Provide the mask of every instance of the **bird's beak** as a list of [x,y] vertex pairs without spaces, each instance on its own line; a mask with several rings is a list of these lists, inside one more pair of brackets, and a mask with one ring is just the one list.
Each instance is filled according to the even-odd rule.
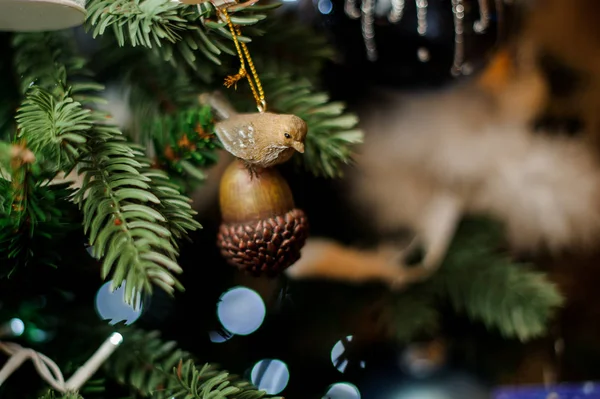
[[294,141],[292,144],[292,147],[300,153],[304,153],[305,148],[304,147],[304,143],[298,141]]

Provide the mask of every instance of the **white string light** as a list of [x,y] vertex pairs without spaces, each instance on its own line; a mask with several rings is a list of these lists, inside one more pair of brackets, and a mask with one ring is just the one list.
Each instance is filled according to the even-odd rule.
[[115,332],[110,335],[93,355],[88,360],[85,364],[76,371],[70,379],[65,382],[64,377],[60,369],[53,360],[42,354],[31,349],[23,347],[15,343],[0,341],[0,350],[9,356],[9,359],[0,370],[0,387],[26,360],[31,360],[40,377],[50,385],[53,389],[62,393],[78,391],[93,375],[113,352],[118,348],[123,341],[123,336],[119,333]]

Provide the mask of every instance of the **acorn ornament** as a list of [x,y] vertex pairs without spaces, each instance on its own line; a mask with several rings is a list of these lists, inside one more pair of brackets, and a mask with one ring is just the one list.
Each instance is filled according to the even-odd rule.
[[[259,112],[254,114],[240,114],[213,95],[201,96],[200,101],[209,103],[221,120],[215,124],[215,133],[225,149],[237,158],[224,172],[220,185],[220,205],[223,221],[218,232],[218,246],[226,261],[251,275],[275,277],[298,260],[308,234],[308,221],[303,211],[295,208],[291,190],[286,181],[273,166],[286,162],[297,152],[304,153],[304,143],[308,125],[300,118],[293,115],[283,115],[267,112],[267,105],[261,83],[245,43],[237,40],[241,34],[239,26],[234,26],[228,14],[228,6],[216,8],[229,27],[240,61],[240,68],[238,74],[225,78],[225,86],[230,87],[234,86],[242,79],[247,79]],[[247,62],[251,76],[246,69]]]
[[308,220],[303,211],[294,207],[294,202],[290,188],[285,180],[275,168],[259,169],[255,177],[251,175],[241,160],[235,160],[226,170],[220,183],[220,204],[223,221],[219,229],[218,244],[222,255],[228,263],[254,276],[277,276],[300,258],[300,251],[304,244],[308,235]]

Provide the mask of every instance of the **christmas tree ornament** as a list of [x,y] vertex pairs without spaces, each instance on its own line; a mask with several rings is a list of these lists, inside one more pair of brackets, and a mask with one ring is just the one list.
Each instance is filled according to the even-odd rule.
[[[306,123],[295,115],[282,115],[266,112],[267,106],[263,89],[247,46],[237,38],[241,35],[240,26],[234,26],[229,16],[227,7],[217,8],[221,18],[228,24],[240,61],[238,74],[225,78],[225,87],[235,86],[243,78],[247,79],[259,112],[254,114],[239,114],[216,96],[201,96],[200,102],[209,103],[215,110],[215,114],[225,118],[215,123],[215,132],[226,150],[237,158],[224,172],[220,185],[220,205],[223,221],[218,234],[218,246],[227,262],[254,276],[277,276],[300,258],[300,251],[306,240],[308,232],[308,221],[303,211],[295,208],[291,190],[284,178],[272,167],[290,159],[296,151],[304,153],[304,141],[307,131]],[[249,67],[251,74],[246,71],[246,62]]]
[[294,115],[281,115],[269,113],[256,113],[252,114],[238,114],[229,119],[216,123],[215,132],[226,150],[235,156],[243,160],[251,167],[267,168],[288,161],[296,151],[304,153],[304,141],[307,131],[306,123],[300,118]]
[[[256,167],[265,168],[286,162],[297,152],[304,153],[304,142],[307,132],[307,125],[302,119],[294,115],[282,115],[266,112],[266,102],[263,89],[247,46],[236,38],[241,35],[240,27],[233,26],[226,7],[217,8],[229,28],[240,59],[240,69],[236,75],[228,76],[224,82],[227,87],[236,86],[239,80],[246,78],[256,101],[259,113],[249,114],[234,114],[215,125],[215,132],[226,150],[236,157],[242,159],[253,174]],[[246,62],[247,62],[253,77],[246,71]]]
[[0,0],[0,31],[18,31],[22,32],[45,31],[52,31],[70,28],[83,24],[86,15],[85,0]]
[[[367,58],[373,62],[377,60],[377,51],[375,41],[375,31],[374,27],[376,19],[382,17],[381,13],[386,14],[388,22],[394,24],[400,22],[405,15],[405,0],[383,0],[381,5],[375,0],[362,0],[360,11],[355,0],[344,0],[344,11],[349,18],[361,20],[361,27]],[[456,76],[468,72],[469,68],[465,71],[463,70],[464,56],[464,39],[465,29],[464,25],[465,9],[464,0],[451,0],[454,28],[454,56],[451,73]],[[489,27],[491,18],[489,0],[478,0],[479,18],[473,24],[473,31],[478,34],[484,34]],[[427,35],[428,29],[428,0],[415,0],[415,10],[418,34],[423,37]],[[419,60],[426,63],[429,59],[429,51],[424,47],[420,47],[417,52]],[[498,15],[502,12],[503,0],[495,0]]]
[[300,251],[306,240],[308,233],[308,222],[306,216],[302,210],[295,208],[291,191],[286,181],[275,168],[260,169],[256,178],[251,177],[242,161],[236,160],[226,170],[220,183],[220,204],[223,220],[218,236],[218,244],[222,254],[228,263],[255,276],[276,276],[300,258]]
[[355,76],[361,76],[360,84],[367,86],[407,87],[440,85],[477,72],[486,65],[492,52],[504,39],[507,33],[507,22],[513,15],[512,10],[519,7],[508,4],[503,0],[315,0],[313,23],[325,31],[340,55],[340,65],[332,66],[331,80],[341,79],[340,95],[351,95],[360,88],[354,87],[352,92],[345,87],[345,81]]

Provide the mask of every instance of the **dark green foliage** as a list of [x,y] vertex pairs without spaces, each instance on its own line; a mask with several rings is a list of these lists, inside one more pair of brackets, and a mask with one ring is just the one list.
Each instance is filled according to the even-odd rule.
[[177,348],[177,344],[172,341],[165,342],[161,340],[158,332],[145,332],[132,329],[123,331],[124,341],[113,357],[109,359],[105,367],[108,373],[120,383],[133,389],[136,396],[160,398],[179,398],[200,399],[209,398],[258,399],[265,396],[265,391],[259,391],[252,385],[225,371],[219,370],[213,365],[205,364],[201,366],[197,366],[189,354]]
[[92,126],[89,109],[83,109],[80,103],[74,101],[69,92],[60,93],[56,97],[44,89],[34,85],[28,92],[23,103],[19,109],[16,118],[19,130],[18,137],[26,142],[29,149],[37,154],[43,154],[46,160],[55,164],[58,168],[65,169],[65,164],[67,169],[82,155],[82,151],[87,140],[87,132]]
[[342,177],[342,164],[350,163],[352,159],[352,147],[362,141],[363,134],[357,127],[358,120],[355,115],[344,113],[344,104],[335,102],[330,102],[327,94],[315,91],[314,86],[308,81],[304,79],[296,79],[290,75],[283,75],[264,74],[262,77],[265,90],[269,95],[269,105],[271,109],[281,113],[289,113],[297,115],[306,121],[308,129],[303,157],[297,157],[307,170],[318,176],[333,177]]
[[510,256],[499,251],[498,247],[502,240],[502,229],[496,224],[485,221],[472,221],[464,223],[452,246],[448,257],[440,271],[431,282],[434,291],[442,301],[450,301],[456,311],[464,313],[474,320],[482,321],[488,328],[496,329],[506,338],[516,338],[525,341],[540,337],[546,333],[548,322],[555,312],[563,303],[563,299],[555,284],[548,280],[547,275],[531,269],[531,265],[516,263]]
[[447,257],[439,271],[427,282],[411,288],[408,292],[397,294],[387,300],[382,320],[400,341],[406,342],[423,333],[434,331],[438,323],[436,309],[440,303],[445,304],[449,303],[456,312],[466,314],[471,320],[484,323],[489,329],[499,331],[505,338],[516,338],[522,341],[527,341],[545,335],[550,320],[564,301],[557,288],[543,273],[533,270],[530,265],[517,263],[506,253],[502,252],[500,246],[503,241],[502,231],[498,224],[482,219],[463,221],[448,252]]
[[[126,280],[126,299],[131,303],[157,286],[170,294],[182,288],[177,279],[182,270],[177,261],[180,241],[199,228],[188,197],[181,190],[192,190],[216,160],[219,144],[211,133],[214,123],[209,109],[198,105],[198,94],[222,87],[222,79],[239,68],[229,30],[218,20],[214,8],[207,1],[198,8],[169,0],[92,0],[88,2],[87,28],[104,40],[92,63],[75,48],[72,31],[53,33],[0,34],[0,45],[12,44],[1,67],[0,87],[7,100],[0,105],[0,151],[0,274],[5,275],[35,263],[60,267],[62,254],[55,251],[70,229],[80,229],[87,234],[95,256],[101,258],[101,276],[119,287]],[[496,251],[501,235],[493,225],[464,223],[460,229],[441,271],[427,282],[401,294],[385,294],[385,307],[381,320],[402,343],[422,334],[435,332],[440,323],[438,309],[442,302],[508,337],[526,340],[541,335],[562,298],[554,286],[542,275]],[[276,5],[247,7],[232,14],[233,22],[244,26],[241,41],[249,43],[272,111],[295,114],[306,120],[309,128],[305,155],[295,159],[315,176],[341,177],[343,166],[352,162],[353,147],[363,139],[355,116],[345,112],[345,106],[319,90],[318,77],[323,63],[334,56],[324,39],[286,16],[259,24]],[[234,376],[209,365],[198,366],[191,355],[177,348],[175,342],[163,342],[157,333],[123,329],[124,343],[104,365],[108,375],[130,389],[131,397],[255,399],[265,394]],[[103,89],[90,69],[100,73],[100,80],[113,79],[128,86],[133,117],[132,123],[122,132],[101,109]],[[256,109],[246,84],[240,84],[240,90],[226,92],[240,111]],[[10,143],[22,143],[35,154],[35,163],[14,164]],[[76,189],[49,181],[73,171],[81,178]],[[81,399],[81,395],[48,392],[43,399]],[[88,325],[85,335],[93,335]]]
[[176,262],[177,250],[173,244],[171,231],[163,225],[168,221],[157,209],[163,204],[150,190],[152,178],[141,174],[142,170],[151,165],[140,163],[136,158],[142,155],[125,143],[124,139],[118,136],[109,138],[100,137],[90,140],[88,157],[82,160],[79,172],[83,174],[82,186],[74,199],[82,206],[84,217],[84,231],[88,236],[96,257],[103,259],[102,278],[110,277],[114,287],[119,287],[126,279],[126,302],[136,301],[139,294],[152,291],[152,283],[157,284],[169,293],[173,293],[174,288],[183,289],[172,274],[183,272]]
[[77,393],[67,393],[63,394],[57,393],[53,391],[49,391],[44,395],[39,397],[39,399],[82,399],[84,398]]
[[411,293],[407,293],[403,295],[398,295],[387,299],[382,312],[379,321],[384,328],[390,334],[400,343],[409,343],[421,334],[437,331],[439,327],[439,314],[434,300],[430,296]]
[[[69,42],[63,37],[59,41],[54,34],[48,34],[40,40],[40,34],[16,36],[15,43],[19,43],[16,59],[21,59],[20,68],[24,73],[36,74],[43,86],[31,85],[17,117],[20,138],[24,139],[32,150],[50,160],[53,165],[51,170],[68,173],[75,167],[82,176],[81,187],[74,197],[84,213],[83,226],[96,255],[103,260],[102,277],[112,279],[113,286],[118,287],[126,280],[126,300],[133,303],[141,293],[151,292],[153,283],[170,293],[182,288],[173,275],[182,271],[176,261],[177,245],[174,239],[183,237],[187,229],[196,229],[200,227],[193,218],[188,199],[167,184],[154,185],[152,180],[163,179],[158,172],[153,175],[149,170],[151,164],[143,159],[144,153],[128,144],[117,128],[108,124],[105,113],[97,111],[98,100],[94,95],[102,88],[86,76],[83,62],[69,57],[70,51]],[[46,64],[36,70],[36,65],[26,65],[26,61],[32,62],[20,51],[34,53],[51,61],[55,69],[46,73]],[[79,82],[71,87],[66,75],[67,71],[79,72]],[[160,211],[176,217],[169,220]],[[43,87],[53,87],[51,92]],[[78,95],[79,102],[72,96]]]
[[[309,130],[304,156],[295,158],[310,172],[318,176],[333,177],[342,177],[342,166],[352,162],[353,147],[362,141],[362,132],[357,129],[357,117],[346,112],[344,104],[331,102],[327,94],[318,90],[316,83],[322,64],[333,57],[333,51],[324,38],[310,29],[291,21],[289,17],[281,16],[273,21],[257,25],[267,33],[259,36],[254,36],[249,48],[255,59],[270,110],[283,113],[294,113],[306,120]],[[196,62],[192,71],[187,63],[165,64],[163,54],[157,53],[155,47],[148,51],[127,50],[132,56],[126,59],[113,57],[99,60],[102,69],[113,78],[119,77],[132,88],[130,100],[134,117],[131,134],[141,143],[147,145],[152,139],[144,121],[156,118],[157,114],[166,114],[169,119],[178,119],[173,114],[185,113],[197,106],[197,96],[202,92],[222,87],[222,78],[238,71],[238,61],[229,38],[225,47],[221,46],[215,31],[227,39],[230,32],[220,23],[206,22],[204,26],[194,26],[206,35],[218,48],[233,57],[224,57],[228,62],[222,67],[210,62]],[[227,93],[234,104],[240,105],[240,110],[255,112],[256,106],[246,84],[242,81],[237,92],[232,90]],[[237,13],[244,13],[244,22],[251,26],[244,28],[242,33],[253,33],[251,29],[264,15],[256,14],[264,8],[253,6]],[[168,0],[161,0],[139,15],[151,14],[150,9],[161,15],[162,10],[170,9],[174,6],[164,4]],[[201,6],[204,17],[214,17],[214,11],[208,2]],[[191,7],[179,5],[178,11],[180,18],[188,13]],[[99,20],[90,18],[87,23],[100,26]],[[94,7],[107,6],[107,1],[98,1]],[[163,45],[169,45],[170,39],[162,38],[159,42]],[[149,30],[154,20],[145,19]],[[187,41],[173,37],[179,44]],[[149,4],[140,0],[139,4]]]
[[189,190],[206,178],[202,170],[215,164],[218,158],[216,152],[220,145],[217,138],[213,133],[214,125],[212,114],[210,107],[206,106],[198,108],[193,108],[186,111],[154,118],[144,130],[148,132],[153,139],[153,143],[157,156],[157,164],[172,176],[176,176],[180,186]]
[[271,18],[260,24],[266,34],[258,36],[252,38],[252,42],[248,45],[259,73],[266,73],[277,76],[290,74],[307,79],[313,83],[319,82],[324,62],[332,61],[335,57],[335,52],[324,35],[308,27],[297,23],[294,15],[287,15],[283,14],[275,18]]
[[176,343],[172,341],[165,342],[161,340],[159,332],[146,332],[132,329],[127,333],[123,332],[124,340],[122,345],[108,361],[105,366],[108,374],[121,384],[131,387],[134,393],[145,397],[152,396],[160,398],[170,397],[168,391],[178,384],[171,371],[183,359],[184,361],[190,358],[189,354],[177,348]]
[[64,238],[68,232],[74,229],[78,220],[75,213],[76,209],[69,200],[74,191],[65,184],[49,184],[49,180],[53,175],[44,172],[40,166],[45,163],[38,159],[33,164],[27,163],[23,164],[13,159],[11,152],[13,146],[0,142],[0,276],[10,275],[20,267],[36,265],[57,266],[61,258],[61,254],[57,253],[53,240]]
[[[66,237],[67,233],[76,227],[78,220],[75,214],[76,208],[68,201],[73,192],[64,184],[49,185],[38,182],[28,173],[23,182],[23,188],[17,191],[12,183],[0,178],[0,199],[3,203],[0,207],[0,276],[9,275],[23,267],[37,265],[43,265],[57,267],[65,254],[57,253],[54,241]],[[17,202],[16,198],[24,198]]]
[[[88,3],[88,26],[93,29],[94,37],[105,33],[106,28],[111,28],[120,46],[128,45],[152,48],[166,61],[177,64],[179,57],[194,69],[199,61],[196,57],[197,51],[214,64],[221,64],[219,57],[222,53],[235,54],[230,41],[231,35],[226,26],[221,22],[212,21],[215,17],[214,9],[209,2],[202,4],[199,8],[168,0],[93,0]],[[240,25],[252,25],[266,18],[265,14],[256,13],[276,6],[256,6],[246,9],[231,17],[233,23]],[[247,41],[250,39],[242,38],[241,40]]]

